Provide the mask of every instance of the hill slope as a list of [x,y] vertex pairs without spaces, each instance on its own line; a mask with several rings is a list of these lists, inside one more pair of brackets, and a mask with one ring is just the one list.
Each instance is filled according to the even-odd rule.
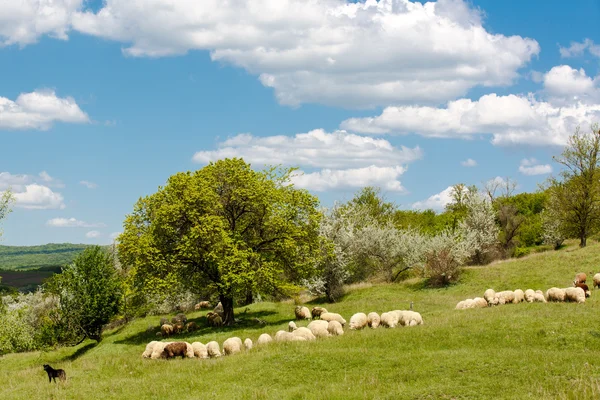
[[[406,309],[411,301],[424,318],[424,326],[406,328],[348,331],[342,336],[309,343],[273,343],[238,355],[208,360],[145,360],[140,357],[146,343],[154,339],[160,316],[139,319],[126,326],[107,333],[99,345],[84,343],[76,348],[64,348],[55,351],[8,355],[0,358],[0,398],[15,399],[47,398],[62,399],[98,398],[109,399],[169,398],[250,399],[482,399],[600,398],[600,329],[597,321],[600,308],[600,291],[595,290],[585,304],[561,303],[522,303],[483,309],[453,310],[458,301],[482,295],[485,289],[543,289],[568,286],[576,272],[597,272],[600,267],[600,245],[594,244],[585,249],[563,250],[483,267],[467,268],[460,284],[444,289],[426,289],[418,280],[392,285],[361,285],[351,290],[340,303],[325,305],[330,311],[339,312],[348,320],[353,313]],[[263,332],[273,334],[280,329],[287,329],[287,322],[293,318],[293,304],[264,302],[235,310],[240,321],[237,327],[214,329],[204,327],[205,312],[189,313],[188,317],[203,326],[202,330],[170,340],[222,342],[231,335],[254,340]],[[42,363],[67,370],[69,381],[63,385],[48,385]],[[266,325],[259,325],[254,318],[265,320]]]
[[9,269],[29,269],[44,266],[62,266],[69,263],[80,253],[87,247],[87,245],[66,243],[62,244],[49,244],[37,246],[0,246],[0,269],[8,270]]

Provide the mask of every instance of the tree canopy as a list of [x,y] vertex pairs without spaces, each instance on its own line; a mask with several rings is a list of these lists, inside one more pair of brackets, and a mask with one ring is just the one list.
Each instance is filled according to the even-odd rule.
[[[15,199],[10,189],[8,189],[1,193],[0,200],[0,223],[5,219],[8,214],[12,211],[11,206]],[[0,239],[3,233],[2,229],[0,229]]]
[[224,309],[224,324],[232,324],[234,299],[247,296],[249,292],[276,293],[314,274],[318,242],[318,231],[320,216],[317,199],[306,191],[296,188],[290,183],[291,169],[272,168],[264,171],[255,171],[240,158],[220,160],[194,172],[177,173],[169,178],[166,185],[153,194],[140,199],[135,205],[133,213],[126,217],[123,233],[120,237],[119,254],[122,263],[131,267],[140,285],[157,287],[175,278],[193,289],[210,287],[217,293]]

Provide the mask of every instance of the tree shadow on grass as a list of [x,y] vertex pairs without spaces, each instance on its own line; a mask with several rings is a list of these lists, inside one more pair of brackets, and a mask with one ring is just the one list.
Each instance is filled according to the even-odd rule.
[[[186,322],[195,322],[199,328],[191,332],[184,332],[177,334],[171,335],[168,339],[172,341],[190,341],[187,339],[214,333],[218,333],[234,331],[245,328],[254,328],[258,329],[269,326],[278,325],[289,321],[289,318],[276,320],[269,320],[268,317],[277,313],[273,311],[260,311],[254,312],[246,311],[235,315],[236,324],[232,326],[213,327],[208,326],[206,316],[190,319]],[[145,344],[153,340],[158,340],[167,339],[156,335],[161,331],[158,325],[153,329],[148,329],[114,342],[116,344]]]
[[63,357],[61,361],[73,361],[84,355],[86,353],[93,348],[97,346],[98,342],[91,342],[77,349],[73,354]]

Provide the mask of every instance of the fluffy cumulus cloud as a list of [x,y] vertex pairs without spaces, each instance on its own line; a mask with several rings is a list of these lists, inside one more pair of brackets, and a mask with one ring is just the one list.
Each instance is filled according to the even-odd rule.
[[85,123],[89,122],[89,118],[86,113],[82,111],[73,98],[70,97],[62,98],[57,97],[54,91],[48,90],[40,90],[29,93],[21,93],[14,102],[6,97],[0,97],[0,130],[5,129],[15,130],[30,129],[35,129],[42,130],[49,129],[54,122],[77,123]]
[[446,106],[441,108],[418,106],[386,107],[379,116],[363,118],[353,118],[342,122],[341,127],[354,132],[373,134],[417,134],[427,137],[468,139],[481,135],[492,135],[492,144],[505,146],[514,145],[553,146],[563,146],[578,125],[585,127],[600,120],[600,104],[577,101],[566,104],[556,104],[552,102],[539,100],[533,95],[524,96],[516,95],[501,96],[494,94],[483,95],[479,100],[461,99],[448,102]]
[[413,209],[422,210],[432,209],[436,211],[443,211],[447,204],[451,203],[454,190],[452,186],[449,186],[441,192],[437,194],[431,196],[425,200],[413,203],[412,207]]
[[400,166],[392,167],[378,167],[373,165],[362,168],[356,168],[341,170],[324,169],[320,171],[311,173],[305,173],[301,171],[292,177],[292,181],[296,186],[316,191],[325,191],[338,189],[357,188],[361,188],[367,186],[376,186],[388,191],[405,192],[404,188],[398,178],[405,172],[405,168]]
[[328,168],[363,167],[372,165],[379,166],[387,166],[413,162],[423,156],[420,147],[410,148],[404,147],[396,148],[387,140],[352,134],[342,131],[328,133],[321,129],[317,129],[309,132],[288,136],[281,135],[264,137],[259,137],[248,134],[240,134],[219,144],[217,150],[209,151],[200,151],[194,154],[193,161],[199,163],[206,163],[228,157],[241,157],[249,162],[257,164],[279,164]]
[[552,173],[552,169],[551,165],[547,164],[540,164],[535,158],[528,159],[522,159],[519,167],[519,170],[522,174],[531,176],[534,175],[539,175],[548,174]]
[[5,0],[0,2],[0,47],[16,44],[22,46],[36,42],[43,35],[48,35],[55,38],[64,40],[68,38],[67,34],[70,28],[72,17],[76,11],[80,9],[84,0]]
[[76,228],[91,228],[103,227],[107,226],[103,223],[90,223],[72,218],[54,218],[47,221],[46,224],[53,227]]
[[97,238],[101,237],[102,233],[96,230],[91,230],[93,231],[90,231],[85,234],[86,238],[94,239]]
[[592,56],[600,57],[600,45],[595,44],[591,39],[587,38],[582,42],[571,42],[569,47],[564,47],[560,46],[559,49],[561,57],[567,58],[570,57],[578,57],[583,55],[587,50]]
[[557,103],[564,102],[569,102],[573,100],[578,100],[582,102],[594,104],[600,103],[600,77],[593,78],[588,76],[583,68],[578,70],[566,65],[560,65],[553,68],[544,75],[543,80],[545,93],[552,99],[550,100]]
[[86,9],[83,0],[22,0],[13,5],[6,1],[1,3],[0,32],[4,44],[30,44],[44,34],[64,39],[69,29],[123,43],[127,55],[156,57],[183,54],[191,50],[209,51],[212,60],[238,66],[258,76],[263,85],[273,88],[281,104],[294,105],[311,102],[340,106],[359,107],[416,102],[436,103],[463,95],[474,86],[510,85],[518,75],[518,70],[541,50],[533,39],[488,32],[482,24],[480,12],[461,0],[441,0],[424,4],[407,0],[370,0],[362,2],[350,2],[346,0],[175,0],[105,0],[99,10]]
[[39,175],[16,174],[12,174],[8,172],[0,172],[0,192],[10,188],[15,197],[16,202],[14,206],[27,209],[61,209],[65,208],[64,199],[62,194],[52,191],[51,187],[64,187],[64,184],[58,180],[50,176],[46,171],[42,171]]
[[461,165],[465,167],[473,167],[477,166],[477,162],[474,160],[470,158],[466,160],[461,162]]

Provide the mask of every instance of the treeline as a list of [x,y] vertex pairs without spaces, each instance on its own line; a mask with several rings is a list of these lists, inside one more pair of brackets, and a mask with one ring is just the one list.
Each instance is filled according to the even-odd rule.
[[77,255],[81,253],[89,245],[77,244],[51,244],[36,246],[0,246],[0,268],[4,270],[13,269],[31,269],[51,265],[64,265],[73,261]]

